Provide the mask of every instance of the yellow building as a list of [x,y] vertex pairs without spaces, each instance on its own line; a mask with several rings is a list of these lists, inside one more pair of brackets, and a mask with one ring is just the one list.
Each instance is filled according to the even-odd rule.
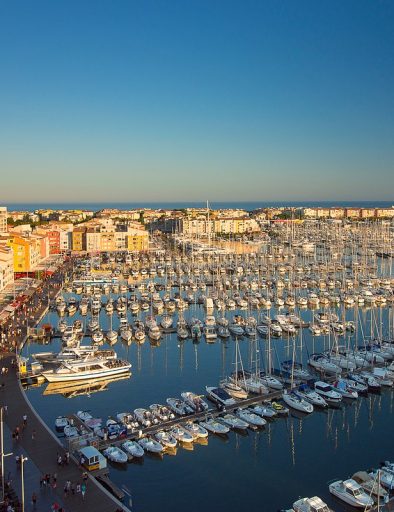
[[390,208],[376,208],[376,217],[379,218],[393,218],[394,216],[394,207]]
[[147,231],[141,230],[129,230],[126,237],[127,243],[127,249],[130,251],[144,251],[148,249],[149,245],[149,235]]
[[101,251],[110,252],[117,250],[115,236],[115,232],[103,232],[105,233],[101,233]]
[[34,271],[41,260],[41,243],[39,237],[26,237],[22,236],[18,233],[10,232],[7,243],[8,246],[12,248],[14,261],[14,272],[29,272]]
[[75,251],[85,251],[86,249],[86,228],[82,227],[75,227],[72,233],[72,250]]

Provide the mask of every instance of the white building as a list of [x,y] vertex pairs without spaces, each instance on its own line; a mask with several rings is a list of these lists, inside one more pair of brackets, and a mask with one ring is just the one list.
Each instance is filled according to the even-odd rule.
[[7,211],[7,207],[0,207],[0,235],[3,234],[7,233],[7,219],[8,215]]
[[11,248],[5,245],[0,245],[0,291],[4,289],[7,286],[13,283],[14,279],[13,258],[13,252]]

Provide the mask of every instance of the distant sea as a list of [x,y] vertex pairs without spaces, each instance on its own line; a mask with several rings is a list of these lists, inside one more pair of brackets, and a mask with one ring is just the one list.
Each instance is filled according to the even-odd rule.
[[[104,208],[114,208],[124,210],[140,208],[163,209],[202,208],[206,206],[205,202],[113,202],[91,203],[87,202],[51,203],[46,203],[2,203],[7,206],[9,211],[32,211],[40,209],[64,209],[68,210],[79,209],[97,211]],[[391,207],[394,203],[394,198],[393,201],[304,201],[300,202],[294,201],[260,201],[246,202],[248,201],[208,202],[211,209],[243,209],[249,211],[259,208],[272,207],[358,207],[370,208],[368,207]]]

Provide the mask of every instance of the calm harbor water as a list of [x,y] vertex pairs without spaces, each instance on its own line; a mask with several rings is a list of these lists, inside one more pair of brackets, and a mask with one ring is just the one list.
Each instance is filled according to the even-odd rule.
[[[354,403],[343,403],[340,408],[318,411],[307,417],[301,418],[293,415],[270,422],[263,430],[242,435],[231,432],[226,439],[210,435],[207,445],[195,444],[193,450],[179,448],[175,456],[165,455],[163,460],[147,455],[142,463],[130,463],[125,470],[111,465],[110,476],[113,481],[131,492],[133,511],[150,512],[168,504],[173,512],[208,510],[219,505],[230,512],[248,508],[269,511],[287,508],[300,496],[319,495],[336,510],[347,509],[330,497],[327,484],[331,479],[348,477],[356,471],[378,466],[379,461],[394,458],[394,440],[391,434],[394,416],[392,390],[383,390],[381,394],[361,398]],[[56,416],[81,410],[90,410],[94,416],[103,418],[158,402],[164,403],[167,397],[176,396],[187,389],[203,394],[207,385],[216,385],[221,378],[231,372],[235,358],[235,343],[232,338],[225,342],[206,343],[204,339],[196,344],[189,340],[180,343],[175,334],[164,335],[159,346],[152,346],[148,340],[141,346],[133,342],[129,348],[119,341],[114,347],[119,356],[129,359],[133,364],[131,378],[110,383],[107,390],[96,392],[93,387],[87,387],[86,394],[69,398],[58,394],[44,395],[46,386],[28,389],[28,397],[49,426],[53,428]],[[388,330],[390,308],[346,310],[346,320],[359,319],[365,333],[369,333],[371,322],[374,327],[381,325],[382,332]],[[333,340],[326,337],[312,338],[308,329],[303,329],[302,336],[295,339],[298,360],[305,361],[310,353],[329,347]],[[294,339],[272,339],[272,352],[273,366],[278,367],[278,361],[292,357]],[[255,351],[252,343],[245,338],[239,341],[244,366],[248,368]],[[49,349],[33,343],[25,347],[25,354],[48,350],[60,350],[60,341],[54,341]],[[259,339],[259,354],[262,368],[267,358],[268,341]],[[192,316],[204,316],[203,308],[193,305],[185,313],[186,320]],[[340,344],[362,343],[361,334],[340,338]],[[42,322],[57,325],[58,315],[52,311]],[[109,329],[109,317],[102,311],[99,319],[104,330]],[[305,309],[301,315],[306,320],[311,320],[313,312]],[[118,328],[118,317],[113,314],[113,328]],[[271,317],[278,312],[273,307]],[[227,312],[229,317],[239,312]],[[72,319],[82,318],[76,314]]]

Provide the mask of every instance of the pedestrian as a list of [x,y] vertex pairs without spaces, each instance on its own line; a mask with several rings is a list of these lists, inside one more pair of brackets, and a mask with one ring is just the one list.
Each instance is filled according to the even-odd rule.
[[67,497],[68,496],[68,492],[67,481],[64,486],[64,497]]
[[71,491],[72,495],[75,495],[75,484],[73,483],[71,483]]
[[86,472],[85,471],[82,475],[83,483],[85,483],[86,486],[87,484],[88,476]]
[[26,427],[27,425],[27,416],[25,413],[23,416],[23,427]]
[[57,457],[57,462],[59,466],[62,466],[62,457],[59,453]]
[[78,495],[81,491],[81,485],[79,481],[76,485],[76,492]]
[[31,437],[33,441],[35,439],[35,435],[36,433],[35,429],[33,429]]
[[48,474],[47,473],[45,477],[46,479],[46,484],[49,488],[50,484],[51,477],[49,473]]
[[[4,405],[3,408],[5,415],[9,414],[8,413],[8,405]],[[2,388],[4,385],[4,383],[2,383]]]
[[53,503],[51,508],[53,512],[59,512],[60,507],[58,503],[56,502]]
[[86,485],[84,481],[81,486],[82,499],[84,499],[86,491]]
[[32,502],[33,510],[35,510],[36,509],[37,497],[36,493],[34,492],[33,491],[32,498]]
[[68,450],[65,455],[65,460],[67,465],[69,464],[70,458],[70,454]]

